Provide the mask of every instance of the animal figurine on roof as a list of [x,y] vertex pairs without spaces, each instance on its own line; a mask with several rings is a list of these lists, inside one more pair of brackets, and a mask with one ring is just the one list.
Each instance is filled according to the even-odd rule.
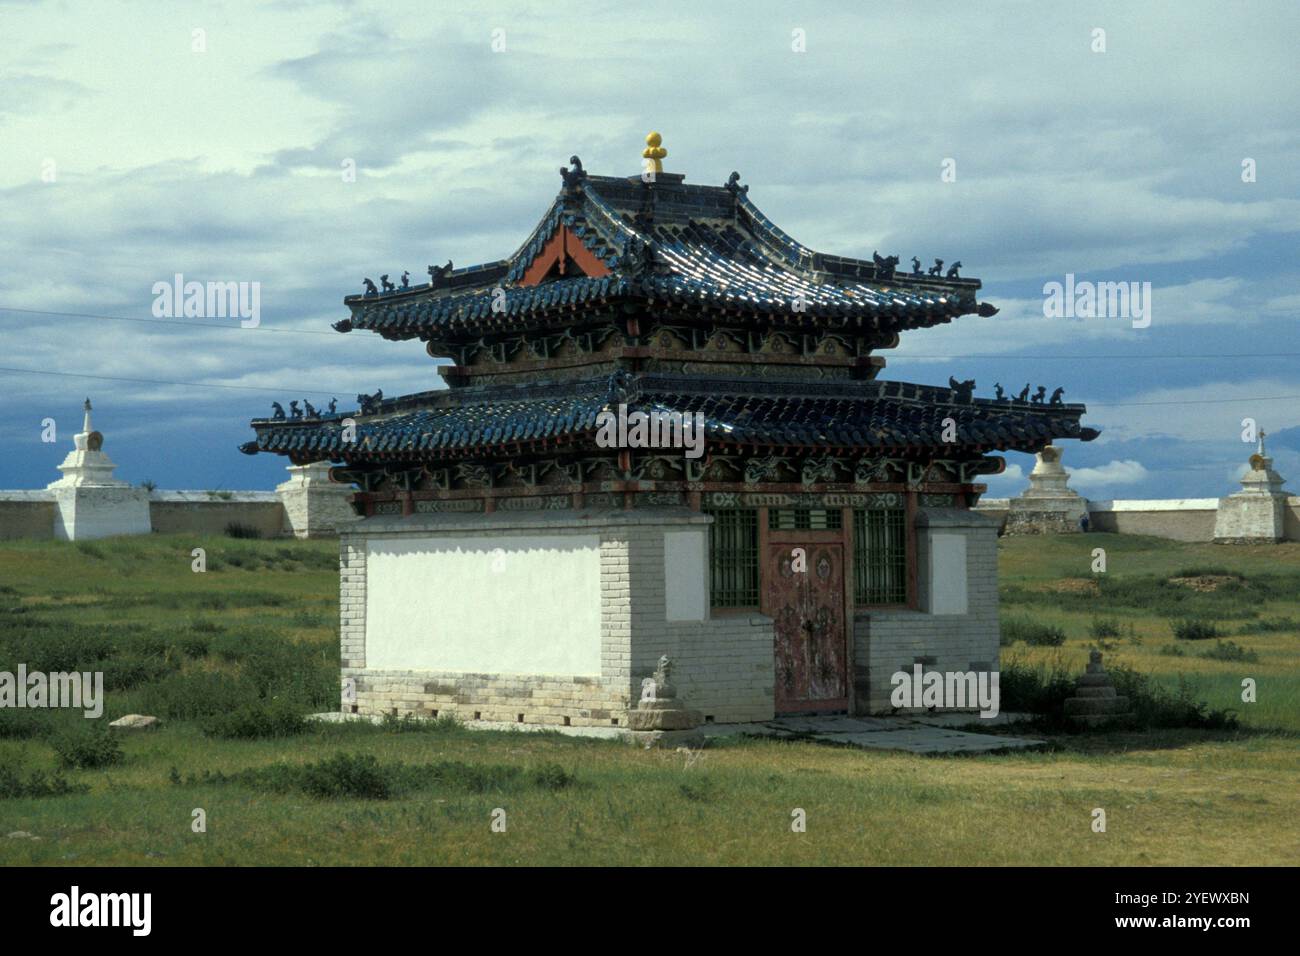
[[999,383],[995,383],[995,400],[1001,401],[1005,398],[1004,393],[1003,387]]
[[928,275],[937,277],[942,275],[943,264],[943,260],[937,258],[934,260],[934,264],[928,271]]
[[361,414],[371,414],[377,411],[383,396],[382,389],[379,389],[374,395],[358,394],[356,399],[360,408]]
[[959,278],[959,270],[962,266],[962,262],[958,261],[951,266],[946,274],[947,279],[954,279]]
[[573,169],[560,168],[560,173],[563,183],[565,189],[576,187],[587,177],[581,161],[577,155],[572,155],[569,161]]
[[277,420],[283,420],[286,416],[283,406],[278,402],[273,402],[273,418]]
[[328,413],[332,415],[336,413],[337,398],[332,397],[329,403],[328,408]]
[[1031,389],[1031,385],[1027,383],[1023,390],[1016,396],[1016,401],[1023,402],[1029,401],[1028,400]]
[[1046,390],[1045,386],[1040,385],[1035,392],[1032,399],[1033,403],[1042,404],[1045,400]]
[[1064,387],[1058,387],[1053,392],[1050,398],[1049,403],[1052,405],[1062,405],[1063,403],[1062,397],[1064,392]]
[[364,278],[363,280],[365,295],[378,295],[378,290],[373,281],[368,278]]
[[291,418],[296,419],[302,418],[302,410],[298,407],[298,403],[295,399],[290,402],[290,414]]
[[953,391],[954,395],[954,400],[960,402],[969,402],[972,397],[976,382],[972,380],[959,381],[950,376],[950,387]]
[[736,195],[745,195],[748,191],[749,186],[740,184],[740,175],[737,171],[733,171],[730,175],[726,184],[727,189]]
[[388,275],[384,273],[381,277],[382,292],[387,293],[395,291],[395,285],[390,280]]
[[877,251],[873,251],[873,261],[876,267],[876,278],[881,279],[885,279],[892,278],[896,267],[899,262],[899,257],[895,255],[885,257],[881,257]]
[[305,411],[305,417],[309,419],[318,419],[320,416],[317,410],[308,400],[304,399],[303,404]]
[[918,257],[914,256],[912,258],[912,275],[918,276],[922,274],[922,265]]
[[404,290],[410,288],[409,277],[409,271],[403,271],[401,278],[401,288]]
[[449,259],[445,266],[439,267],[431,265],[426,270],[430,277],[430,286],[435,286],[446,281],[453,271],[453,261]]

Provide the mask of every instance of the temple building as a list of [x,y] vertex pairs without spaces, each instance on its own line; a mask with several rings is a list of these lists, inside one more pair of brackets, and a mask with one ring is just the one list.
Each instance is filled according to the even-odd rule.
[[590,176],[573,156],[550,208],[509,258],[469,267],[430,266],[425,284],[365,281],[365,292],[347,297],[338,332],[424,342],[447,386],[400,397],[362,395],[355,411],[323,414],[311,409],[254,420],[245,452],[283,454],[295,465],[329,461],[333,480],[353,486],[357,520],[341,536],[341,632],[345,707],[360,713],[400,712],[563,725],[626,725],[642,679],[668,656],[678,697],[713,722],[762,720],[777,714],[888,712],[892,674],[901,669],[997,669],[996,522],[971,510],[1008,449],[1034,453],[1058,439],[1096,437],[1080,420],[1085,407],[1037,396],[974,398],[972,381],[927,386],[883,379],[884,357],[906,331],[998,311],[978,299],[981,283],[941,264],[900,269],[895,255],[864,260],[820,253],[798,243],[758,210],[736,172],[722,185],[696,185],[662,169],[663,147],[652,133],[643,174]]

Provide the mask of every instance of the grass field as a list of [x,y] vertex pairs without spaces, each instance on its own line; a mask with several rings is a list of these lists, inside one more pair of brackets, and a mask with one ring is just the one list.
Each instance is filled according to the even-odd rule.
[[[0,545],[0,669],[102,669],[110,686],[103,722],[47,711],[0,711],[0,863],[64,865],[445,864],[1296,864],[1300,857],[1300,546],[1225,548],[1101,534],[1002,541],[1001,562],[1008,635],[1046,633],[1057,646],[1004,646],[1003,660],[1024,668],[1081,670],[1088,648],[1102,642],[1111,661],[1220,709],[1236,710],[1239,725],[1220,729],[1177,727],[1097,734],[1051,733],[1047,752],[968,757],[919,757],[769,740],[732,741],[694,754],[639,751],[617,743],[538,734],[471,732],[451,724],[301,725],[298,715],[337,706],[335,544],[160,536],[89,543],[9,542]],[[107,742],[86,729],[132,711],[162,715],[163,729]],[[1170,623],[1183,619],[1214,626],[1220,638],[1176,641]],[[1222,641],[1230,641],[1254,661],[1204,657]],[[1243,677],[1257,680],[1258,703],[1241,703]],[[1091,574],[1092,548],[1106,548],[1107,572]],[[206,548],[207,572],[191,571],[193,547]],[[1094,808],[1106,810],[1106,833],[1092,832]],[[806,833],[791,832],[794,809],[806,811]],[[196,808],[206,813],[206,833],[191,830]],[[490,828],[496,809],[505,811],[505,833]],[[22,830],[40,839],[5,837]]]

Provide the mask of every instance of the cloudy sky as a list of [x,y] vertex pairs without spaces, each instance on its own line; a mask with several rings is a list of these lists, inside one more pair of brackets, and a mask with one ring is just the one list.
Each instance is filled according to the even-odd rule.
[[[55,477],[88,394],[120,477],[168,488],[269,488],[283,477],[282,460],[236,452],[271,401],[304,397],[319,405],[381,387],[389,396],[441,383],[420,345],[329,330],[363,277],[409,270],[417,283],[429,263],[471,264],[510,255],[544,212],[560,186],[557,168],[576,152],[592,173],[635,174],[646,131],[663,132],[668,170],[713,185],[739,169],[757,206],[803,244],[834,254],[960,259],[1001,313],[907,335],[883,374],[920,383],[977,378],[977,396],[1039,382],[1087,405],[1100,440],[1065,445],[1076,488],[1093,499],[1228,494],[1251,449],[1240,441],[1244,417],[1268,429],[1279,470],[1300,489],[1300,93],[1294,57],[1300,7],[1292,2],[1102,4],[588,3],[16,3],[0,0],[0,383],[0,488],[40,487]],[[154,283],[185,279],[260,282],[261,326],[245,329],[235,319],[153,318]],[[1151,320],[1044,318],[1044,283],[1075,280],[1151,283]],[[989,494],[1017,493],[1033,459],[1013,453]],[[58,442],[41,443],[44,419],[56,420]]]

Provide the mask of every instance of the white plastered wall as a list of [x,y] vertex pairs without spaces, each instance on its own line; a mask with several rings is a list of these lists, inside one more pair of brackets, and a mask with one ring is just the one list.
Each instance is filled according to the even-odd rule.
[[597,535],[536,535],[504,534],[497,536],[371,538],[367,543],[366,667],[379,670],[450,671],[504,674],[600,675],[601,671],[601,616],[600,541]]

